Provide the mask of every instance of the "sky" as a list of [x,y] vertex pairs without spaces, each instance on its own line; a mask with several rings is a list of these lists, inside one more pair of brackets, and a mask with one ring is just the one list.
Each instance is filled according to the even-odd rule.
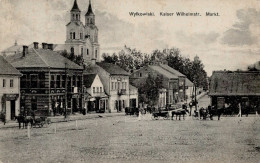
[[[145,0],[92,0],[92,7],[96,16],[96,24],[99,30],[99,40],[101,52],[111,53],[123,48],[124,45],[139,50],[144,53],[150,53],[154,50],[174,47],[180,49],[182,55],[191,59],[197,55],[202,61],[209,76],[211,75],[213,70],[229,70],[246,69],[247,66],[260,60],[260,0],[249,0],[245,1],[229,0]],[[12,46],[17,39],[18,44],[30,44],[35,41],[59,44],[63,44],[65,40],[66,30],[66,25],[69,21],[70,17],[70,10],[75,0],[0,0],[0,51]],[[173,13],[180,12],[199,12],[202,16],[192,17],[179,17],[175,15],[171,17],[165,17],[159,16],[159,12],[169,12]],[[84,16],[88,7],[89,0],[77,0],[82,15],[80,20],[85,23]],[[155,16],[151,17],[134,17],[129,15],[129,12],[154,12]],[[218,12],[219,16],[205,16],[205,12]]]

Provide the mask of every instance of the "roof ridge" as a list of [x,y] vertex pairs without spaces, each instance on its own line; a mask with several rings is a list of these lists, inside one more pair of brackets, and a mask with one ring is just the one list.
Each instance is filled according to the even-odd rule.
[[36,49],[32,48],[35,52],[45,64],[49,67],[51,66],[41,57],[41,56],[37,51]]

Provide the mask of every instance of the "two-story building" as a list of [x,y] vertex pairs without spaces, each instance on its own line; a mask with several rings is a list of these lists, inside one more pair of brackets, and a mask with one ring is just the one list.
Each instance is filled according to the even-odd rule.
[[[83,74],[98,74],[103,84],[105,93],[109,96],[107,105],[109,113],[110,112],[119,112],[123,111],[125,107],[129,107],[130,103],[130,90],[129,77],[129,73],[124,70],[118,66],[114,64],[102,62],[99,62],[95,63],[95,60],[92,60],[92,64],[88,65],[85,70]],[[131,97],[131,101],[136,103],[136,107],[138,103],[138,94],[134,93],[134,86]]]
[[42,47],[44,47],[40,49],[37,42],[35,42],[34,47],[29,50],[27,46],[23,46],[23,52],[18,54],[11,55],[6,58],[14,67],[20,71],[23,75],[20,82],[21,98],[21,108],[24,108],[24,111],[28,113],[28,112],[33,110],[35,114],[46,115],[50,115],[51,111],[61,114],[65,112],[65,107],[68,112],[75,112],[79,110],[82,106],[81,92],[82,84],[82,74],[83,68],[68,59],[53,51],[53,44],[42,43]]
[[108,96],[105,93],[103,84],[98,74],[87,74],[83,76],[83,78],[84,100],[84,108],[88,109],[87,110],[87,112],[93,112],[91,111],[99,112],[103,112],[107,111]]
[[13,117],[16,116],[20,113],[20,77],[23,75],[9,63],[2,57],[4,56],[0,56],[0,113],[4,113],[6,120],[10,120],[15,118]]
[[[174,69],[165,64],[163,64],[159,62],[154,62],[139,69],[131,74],[130,79],[131,83],[138,88],[142,87],[146,80],[149,74],[153,77],[156,78],[157,76],[161,76],[162,78],[162,83],[163,89],[160,90],[158,105],[161,107],[165,107],[166,105],[170,105],[175,104],[179,102],[183,102],[186,98],[185,89],[186,89],[185,85],[186,81],[186,76]],[[163,99],[166,98],[166,100]]]

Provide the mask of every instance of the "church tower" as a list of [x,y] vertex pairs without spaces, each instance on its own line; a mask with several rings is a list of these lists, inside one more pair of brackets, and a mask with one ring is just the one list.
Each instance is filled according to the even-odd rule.
[[89,4],[87,13],[85,15],[85,25],[87,26],[91,25],[95,25],[95,16],[92,10],[91,1],[89,0]]
[[75,0],[74,3],[74,4],[70,12],[71,14],[71,21],[80,22],[80,16],[81,12],[78,6],[77,1],[78,0]]
[[77,1],[78,0],[74,0],[74,2],[71,10],[70,11],[70,21],[66,26],[66,37],[65,46],[68,53],[72,53],[76,55],[80,55],[83,57],[85,65],[86,64],[88,64],[92,62],[92,60],[96,60],[98,62],[100,61],[100,57],[98,39],[98,29],[95,24],[95,16],[92,9],[91,2],[90,0],[89,3],[88,10],[85,16],[85,25],[82,23],[81,18],[81,12],[78,6]]

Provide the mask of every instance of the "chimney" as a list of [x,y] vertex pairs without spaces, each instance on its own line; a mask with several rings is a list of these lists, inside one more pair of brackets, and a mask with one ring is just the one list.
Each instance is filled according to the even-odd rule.
[[49,44],[48,45],[48,49],[53,50],[53,44],[51,43]]
[[40,43],[36,42],[33,42],[34,46],[34,49],[38,49],[38,44]]
[[91,60],[91,64],[94,65],[96,64],[96,59],[92,58]]
[[28,46],[25,46],[24,44],[23,49],[23,56],[24,58],[27,53],[28,55]]
[[48,49],[48,47],[47,43],[42,43],[42,49]]

